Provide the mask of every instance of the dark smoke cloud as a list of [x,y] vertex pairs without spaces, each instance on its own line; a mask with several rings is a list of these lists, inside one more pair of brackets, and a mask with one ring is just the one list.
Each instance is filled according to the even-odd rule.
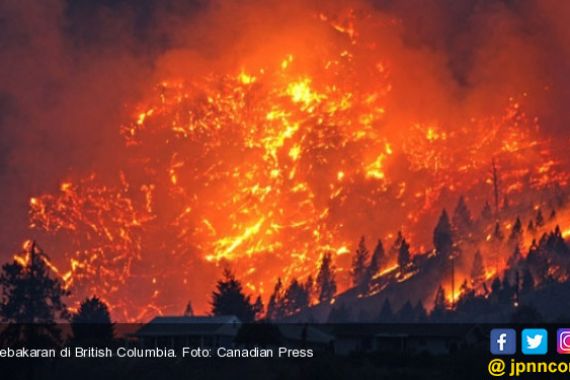
[[0,249],[3,258],[15,251],[27,233],[27,203],[30,196],[53,189],[62,178],[93,169],[95,165],[104,165],[109,150],[118,151],[117,126],[124,116],[124,104],[136,97],[139,86],[144,84],[152,68],[152,51],[144,50],[145,45],[158,50],[158,42],[147,45],[141,31],[150,27],[134,22],[140,18],[132,5],[115,2],[59,1],[51,0],[46,2],[9,0],[0,3],[0,176],[1,180],[0,197],[4,202],[0,210]]
[[544,1],[485,1],[477,0],[455,1],[427,1],[423,0],[401,1],[382,0],[376,2],[376,8],[382,12],[387,12],[402,20],[403,30],[401,35],[403,43],[415,52],[431,53],[439,59],[439,69],[451,76],[456,87],[451,95],[453,101],[463,99],[486,110],[501,105],[507,97],[528,93],[533,99],[527,104],[530,112],[542,118],[544,128],[554,133],[567,131],[570,118],[565,106],[569,97],[570,35],[566,26],[570,11],[569,3],[554,0]]

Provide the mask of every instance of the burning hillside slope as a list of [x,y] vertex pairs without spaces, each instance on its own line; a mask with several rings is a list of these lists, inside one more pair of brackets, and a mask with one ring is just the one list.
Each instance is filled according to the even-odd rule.
[[[62,181],[59,190],[30,199],[30,227],[57,252],[53,265],[77,298],[98,293],[122,320],[141,320],[153,314],[178,311],[188,298],[207,292],[219,267],[231,266],[252,294],[268,295],[278,274],[286,281],[314,274],[323,253],[333,252],[341,288],[347,288],[349,254],[360,235],[391,239],[402,229],[417,253],[430,250],[432,221],[444,205],[463,193],[473,205],[507,197],[512,209],[551,205],[557,194],[567,191],[569,172],[550,139],[542,134],[539,121],[524,110],[532,96],[522,93],[502,100],[501,111],[485,114],[441,115],[441,119],[401,114],[397,104],[402,92],[422,91],[420,87],[398,88],[392,77],[402,63],[384,58],[384,47],[374,36],[400,26],[396,19],[351,11],[340,14],[312,12],[310,18],[322,43],[312,51],[301,49],[239,65],[227,70],[182,78],[162,78],[133,109],[133,118],[116,129],[125,141],[121,155],[128,158],[107,171]],[[494,160],[501,183],[494,182],[491,168]]]

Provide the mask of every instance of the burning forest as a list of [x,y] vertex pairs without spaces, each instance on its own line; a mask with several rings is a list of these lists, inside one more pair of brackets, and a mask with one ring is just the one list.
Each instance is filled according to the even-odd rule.
[[[219,63],[205,64],[205,58],[182,52],[161,52],[163,69],[157,69],[122,105],[120,121],[115,121],[101,162],[71,170],[51,171],[53,186],[35,186],[27,201],[28,225],[25,233],[47,251],[43,259],[71,295],[72,305],[95,294],[107,303],[118,321],[140,321],[156,315],[180,313],[190,299],[199,312],[208,311],[209,294],[223,270],[228,268],[242,282],[245,292],[273,308],[266,313],[282,319],[310,306],[333,308],[335,304],[365,301],[368,313],[376,313],[386,299],[423,303],[430,310],[459,308],[470,297],[493,298],[497,280],[512,287],[507,301],[516,304],[525,279],[537,288],[548,282],[568,282],[570,222],[569,196],[568,119],[555,120],[556,103],[549,112],[540,113],[557,91],[553,77],[543,77],[544,67],[522,61],[522,51],[541,57],[539,37],[523,49],[514,10],[498,1],[494,12],[474,6],[467,11],[480,26],[495,21],[505,37],[490,50],[487,36],[471,46],[484,68],[457,71],[435,54],[412,46],[408,11],[380,4],[348,3],[336,6],[294,4],[294,11],[274,10],[289,21],[272,32],[270,10],[260,5],[247,5],[248,19],[269,18],[243,33],[255,48],[239,44]],[[223,35],[227,10],[219,4],[203,17]],[[296,289],[305,295],[301,304],[276,309],[277,302]],[[520,63],[516,78],[506,73],[498,85],[493,79],[512,62]],[[336,287],[323,293],[323,261]],[[23,252],[12,257],[23,266],[29,260],[30,241],[25,242]],[[494,48],[502,59],[490,60]]]

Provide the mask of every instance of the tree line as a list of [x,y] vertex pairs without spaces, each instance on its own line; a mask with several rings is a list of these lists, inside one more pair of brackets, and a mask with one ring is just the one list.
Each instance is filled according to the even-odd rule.
[[48,257],[33,241],[29,243],[27,249],[25,261],[15,261],[3,265],[0,275],[0,321],[8,326],[0,334],[0,341],[5,343],[16,344],[21,341],[33,343],[40,346],[58,345],[62,341],[61,331],[56,324],[62,322],[69,322],[72,332],[72,340],[77,341],[103,340],[112,339],[114,332],[114,328],[107,305],[97,297],[86,298],[81,303],[77,311],[70,312],[64,300],[70,293],[63,285],[59,278],[53,275],[47,263]]
[[[11,324],[37,323],[52,326],[58,321],[70,321],[74,334],[81,337],[95,330],[85,328],[86,324],[94,323],[102,327],[96,336],[113,336],[113,326],[107,305],[97,297],[84,299],[76,312],[70,313],[64,301],[69,293],[47,265],[47,256],[34,242],[28,245],[26,262],[16,261],[4,265],[0,274],[0,321]],[[528,253],[524,258],[519,249],[525,232],[535,237],[548,221],[556,219],[556,213],[553,209],[547,220],[539,209],[527,225],[526,231],[520,218],[516,217],[507,237],[499,221],[495,221],[489,244],[502,244],[513,248],[503,279],[497,276],[488,290],[486,280],[487,274],[483,256],[479,250],[473,256],[470,282],[465,281],[460,288],[460,302],[455,306],[459,309],[478,297],[507,299],[512,300],[521,291],[527,291],[540,283],[550,281],[567,274],[549,270],[550,267],[563,268],[570,255],[569,249],[558,227],[550,233],[534,239]],[[211,295],[211,315],[237,315],[244,323],[260,319],[280,320],[317,303],[332,303],[337,292],[337,285],[332,253],[326,252],[321,256],[316,277],[308,276],[304,281],[294,277],[286,286],[279,277],[265,307],[259,295],[254,299],[244,291],[243,286],[231,270],[226,269]],[[390,248],[386,251],[382,240],[378,239],[372,253],[367,247],[365,237],[361,238],[353,254],[350,273],[353,287],[360,292],[366,293],[378,278],[395,262],[398,277],[404,276],[418,266],[410,251],[410,245],[402,233],[398,232]],[[481,234],[463,197],[460,197],[451,219],[444,208],[433,231],[433,244],[435,252],[446,257],[452,257],[460,252],[462,241],[472,239]],[[451,308],[441,286],[434,297],[434,312],[438,315]],[[421,320],[426,313],[423,304],[410,305],[404,304],[403,311],[415,310],[413,320]],[[482,210],[479,225],[491,222],[494,216],[488,201]],[[391,305],[384,304],[379,315],[399,315],[399,320],[410,320],[402,317],[403,310],[391,312]],[[329,320],[339,320],[345,312],[340,305],[333,309]],[[49,327],[45,333],[55,339],[59,339],[55,330]],[[192,315],[192,308],[189,302],[185,314]],[[475,292],[479,288],[483,288],[483,294]]]

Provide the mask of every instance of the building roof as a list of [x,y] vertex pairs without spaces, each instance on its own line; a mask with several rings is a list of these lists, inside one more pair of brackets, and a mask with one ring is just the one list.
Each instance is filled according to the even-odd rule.
[[166,316],[156,317],[139,329],[134,335],[140,337],[159,337],[164,336],[168,337],[177,336],[208,335],[216,335],[235,336],[242,322],[235,316],[229,315],[227,316]]
[[335,340],[333,336],[319,329],[312,326],[307,325],[293,324],[279,324],[278,329],[282,337],[288,340],[295,341],[303,341],[313,343],[317,343],[326,344],[330,343]]

